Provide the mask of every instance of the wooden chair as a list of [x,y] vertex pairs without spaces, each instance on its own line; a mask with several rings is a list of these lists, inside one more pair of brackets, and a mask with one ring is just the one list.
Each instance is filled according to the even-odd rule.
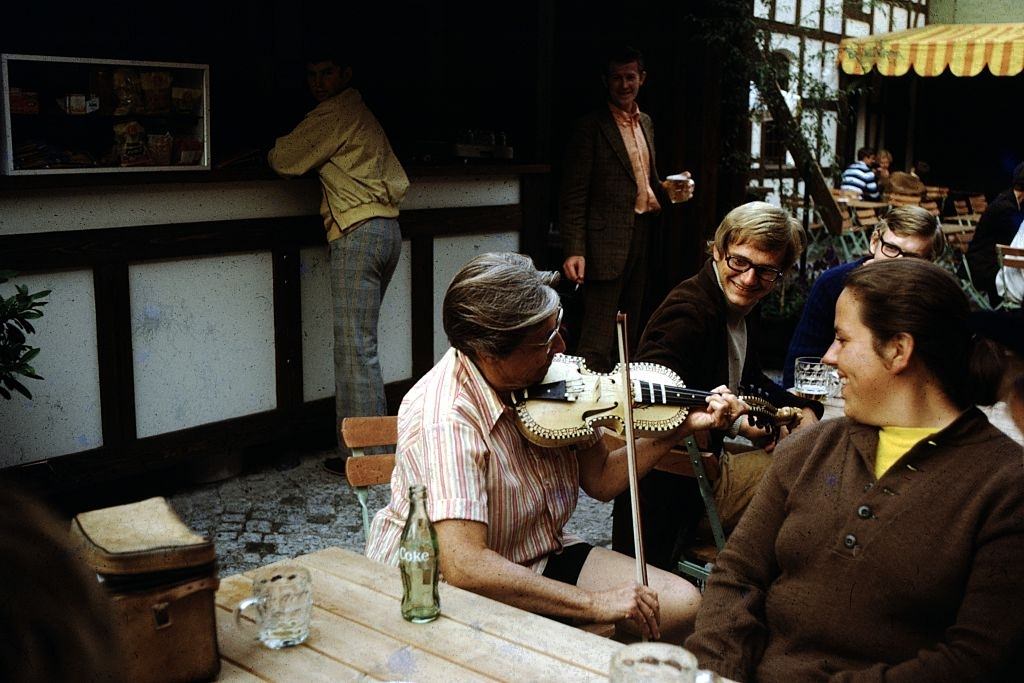
[[[997,243],[996,247],[997,257],[1000,268],[1005,268],[1024,269],[1024,248],[1016,247]],[[1012,301],[1005,296],[999,307],[1004,309],[1019,308],[1021,304],[1019,301]]]
[[975,226],[968,224],[959,224],[943,223],[941,228],[947,242],[952,249],[961,254],[966,254],[970,242],[975,232]]
[[[713,454],[700,451],[693,436],[686,438],[682,448],[674,448],[655,465],[656,470],[696,479],[713,537],[713,543],[702,543],[694,545],[682,545],[680,557],[676,567],[676,572],[693,579],[697,586],[702,589],[725,542],[725,535],[713,493],[713,482],[719,475],[718,458]],[[623,437],[606,429],[602,435],[609,450],[620,447],[623,443]]]
[[957,216],[963,216],[971,214],[971,210],[966,199],[954,199],[953,202],[954,209]]
[[372,417],[352,417],[344,418],[341,425],[341,436],[344,444],[352,450],[352,455],[346,461],[346,479],[356,495],[362,510],[364,538],[368,542],[369,538],[370,520],[368,505],[368,491],[370,486],[385,484],[389,483],[395,462],[395,452],[371,455],[365,454],[365,449],[373,447],[386,447],[394,450],[397,440],[397,416],[392,416]]
[[921,197],[918,195],[893,193],[888,196],[888,202],[893,206],[900,206],[911,205],[916,206],[921,204]]
[[987,208],[987,198],[982,194],[977,194],[975,195],[971,195],[968,199],[972,213],[977,214],[982,214]]
[[920,203],[921,208],[926,209],[932,216],[939,217],[941,213],[938,201],[932,200],[925,200]]

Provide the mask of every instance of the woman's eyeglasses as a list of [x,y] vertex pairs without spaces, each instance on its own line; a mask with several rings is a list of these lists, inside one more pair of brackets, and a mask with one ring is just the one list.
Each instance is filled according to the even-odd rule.
[[562,330],[562,322],[564,309],[560,306],[557,314],[556,325],[545,341],[539,342],[526,343],[527,346],[543,346],[550,352],[552,344],[554,343],[555,339]]

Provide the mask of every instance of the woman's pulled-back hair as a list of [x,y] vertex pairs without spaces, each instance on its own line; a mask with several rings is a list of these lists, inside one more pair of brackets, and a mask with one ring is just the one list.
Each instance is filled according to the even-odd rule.
[[770,252],[783,252],[782,270],[786,270],[798,259],[805,245],[805,236],[800,223],[786,211],[765,202],[756,201],[747,203],[735,208],[728,213],[717,228],[714,238],[714,244],[724,259],[730,245],[748,243],[759,249]]
[[529,257],[514,253],[486,253],[473,258],[456,274],[445,295],[443,306],[443,327],[453,347],[475,359],[484,356],[499,358],[507,357],[538,324],[550,317],[559,307],[559,297],[553,288],[559,280],[559,273],[550,271],[538,271]]
[[886,342],[901,333],[909,334],[914,340],[914,354],[936,378],[946,395],[960,408],[976,404],[992,404],[998,381],[989,376],[997,370],[985,358],[994,352],[992,346],[973,338],[968,322],[969,308],[967,298],[952,275],[937,265],[918,259],[891,259],[872,263],[856,269],[848,277],[845,286],[859,302],[861,322],[872,332],[876,352]]

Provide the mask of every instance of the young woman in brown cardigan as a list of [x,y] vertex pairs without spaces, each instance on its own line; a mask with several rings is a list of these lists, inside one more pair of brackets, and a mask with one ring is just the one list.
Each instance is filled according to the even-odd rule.
[[966,681],[1019,680],[1024,625],[1024,451],[991,424],[975,404],[993,400],[994,379],[972,376],[982,365],[967,361],[982,350],[967,328],[968,304],[956,281],[938,266],[916,259],[896,259],[851,273],[836,309],[836,338],[824,360],[838,367],[847,415],[795,433],[780,445],[761,487],[723,551],[707,586],[694,633],[685,643],[704,667],[738,681]]

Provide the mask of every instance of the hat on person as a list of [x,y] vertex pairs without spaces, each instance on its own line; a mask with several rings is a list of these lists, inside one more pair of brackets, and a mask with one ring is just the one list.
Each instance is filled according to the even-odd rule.
[[985,310],[975,311],[970,314],[970,327],[973,332],[1000,344],[1024,359],[1024,309],[1015,309],[1011,310],[987,311]]

